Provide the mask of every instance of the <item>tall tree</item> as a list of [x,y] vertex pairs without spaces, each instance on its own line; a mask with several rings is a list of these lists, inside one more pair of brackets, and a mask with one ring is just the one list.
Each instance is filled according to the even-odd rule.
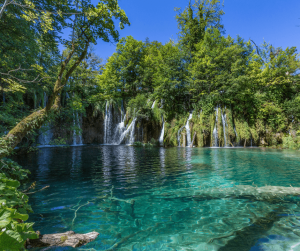
[[[21,141],[24,136],[32,130],[40,128],[50,114],[57,112],[60,108],[61,92],[66,85],[70,77],[79,64],[83,61],[87,53],[89,47],[92,43],[96,44],[97,40],[101,39],[106,42],[113,41],[117,41],[119,38],[119,33],[115,26],[114,20],[120,20],[120,28],[123,29],[125,24],[126,25],[130,23],[124,11],[119,6],[117,0],[100,0],[96,6],[88,0],[84,1],[81,1],[78,7],[81,9],[84,14],[77,17],[72,26],[75,35],[68,39],[60,40],[68,50],[68,54],[63,55],[54,87],[50,96],[46,107],[31,114],[18,123],[1,142],[0,158],[5,156]],[[77,3],[73,3],[74,9],[77,7]]]
[[188,6],[182,12],[180,8],[175,8],[178,12],[176,18],[180,32],[179,33],[179,42],[187,53],[191,54],[196,51],[195,45],[200,42],[204,38],[205,32],[208,28],[216,28],[220,30],[220,31],[224,31],[224,27],[221,23],[221,18],[224,13],[221,5],[219,0],[195,0],[194,5],[190,0]]

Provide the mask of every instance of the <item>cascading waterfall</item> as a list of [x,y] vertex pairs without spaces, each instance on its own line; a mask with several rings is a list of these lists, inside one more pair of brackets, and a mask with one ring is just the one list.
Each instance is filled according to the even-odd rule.
[[[223,127],[224,141],[224,145],[225,147],[229,146],[227,144],[227,136],[226,131],[227,127],[226,116],[225,110],[224,110],[223,114],[221,110],[220,112],[221,112],[222,123]],[[226,110],[226,107],[225,108]]]
[[163,146],[164,134],[164,130],[165,124],[164,119],[162,114],[162,119],[163,125],[161,133],[159,138],[159,142],[160,146]]
[[123,133],[121,134],[118,144],[119,146],[123,141],[124,139],[128,134],[130,131],[130,138],[129,143],[131,144],[134,142],[131,140],[134,140],[134,133],[136,118],[134,118],[131,123]]
[[73,111],[73,127],[74,125],[73,134],[73,143],[74,147],[76,145],[81,145],[83,144],[82,140],[82,136],[81,131],[79,135],[77,135],[75,128],[77,127],[81,128],[80,120],[79,119],[78,113],[76,110],[75,114]]
[[152,105],[151,108],[152,110],[154,108],[156,101],[157,100],[155,100]]
[[129,142],[130,145],[134,143],[134,142],[135,136],[134,138],[135,124],[136,124],[135,121],[137,119],[134,119],[134,122],[131,130]]
[[75,131],[76,124],[76,120],[74,112],[73,113],[73,128],[74,126],[73,133],[73,145],[76,145],[77,142],[76,137],[76,129]]
[[[46,124],[44,124],[41,129],[42,129],[43,133],[39,135],[38,140],[37,139],[38,144],[42,146],[49,145],[53,137],[53,134],[50,123]],[[45,108],[47,104],[47,100],[48,98],[46,92],[44,92],[44,98],[43,107]]]
[[217,129],[218,119],[218,107],[216,107],[215,110],[216,110],[216,114],[215,125],[213,131],[213,139],[214,145],[212,146],[217,147],[218,147],[218,133]]
[[191,134],[189,124],[189,122],[192,118],[192,113],[190,113],[189,117],[185,126],[186,131],[187,143],[187,147],[190,147],[191,143]]
[[111,144],[113,140],[111,137],[112,121],[113,118],[112,113],[112,107],[107,100],[106,105],[105,115],[104,126],[104,144]]
[[114,135],[114,141],[113,139],[114,144],[118,144],[119,139],[122,134],[126,128],[125,126],[126,114],[126,112],[123,117],[123,110],[121,113],[121,122],[117,125]]

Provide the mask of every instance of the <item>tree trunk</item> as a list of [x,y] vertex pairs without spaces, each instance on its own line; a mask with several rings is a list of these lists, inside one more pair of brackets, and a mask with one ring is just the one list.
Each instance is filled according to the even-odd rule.
[[62,63],[53,91],[52,95],[49,97],[48,102],[45,108],[35,112],[26,117],[13,128],[4,139],[0,141],[0,159],[9,155],[17,145],[21,142],[23,138],[33,130],[39,129],[44,123],[47,119],[49,115],[58,112],[60,107],[60,94],[62,90],[66,84],[70,76],[76,68],[81,62],[84,58],[87,52],[88,46],[87,42],[85,47],[76,61],[65,74],[66,68],[76,50],[74,45],[66,58]]
[[26,248],[47,247],[55,246],[58,247],[64,247],[69,246],[75,248],[79,247],[88,243],[94,240],[98,237],[99,233],[95,232],[91,232],[86,234],[76,234],[76,233],[72,231],[67,231],[69,232],[62,233],[50,234],[40,235],[38,239],[28,239],[26,243]]

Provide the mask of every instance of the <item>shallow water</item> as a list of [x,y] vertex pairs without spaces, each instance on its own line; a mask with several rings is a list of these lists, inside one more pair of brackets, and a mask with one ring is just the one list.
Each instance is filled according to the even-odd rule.
[[[216,149],[204,148],[136,148],[128,146],[84,146],[64,148],[43,148],[37,153],[17,157],[15,161],[31,171],[30,182],[36,181],[38,189],[50,184],[50,188],[30,196],[30,203],[35,213],[30,215],[30,220],[35,222],[34,229],[39,230],[42,234],[63,232],[71,230],[80,233],[95,231],[101,233],[96,240],[76,250],[105,250],[114,246],[118,250],[226,250],[230,251],[257,250],[300,250],[300,208],[297,203],[298,198],[291,202],[273,203],[252,200],[247,198],[239,199],[230,198],[210,199],[202,199],[196,196],[197,192],[214,187],[223,188],[244,185],[300,186],[300,154],[296,151],[265,150],[257,148]],[[237,234],[208,242],[212,238],[226,236],[238,230]],[[48,250],[75,250],[71,248],[53,248]],[[109,199],[113,197],[121,200]]]

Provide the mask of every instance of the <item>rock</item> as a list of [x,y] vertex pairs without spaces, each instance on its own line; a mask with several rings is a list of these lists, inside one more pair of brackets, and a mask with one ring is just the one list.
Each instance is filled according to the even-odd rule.
[[39,239],[27,239],[26,244],[26,248],[44,247],[53,246],[58,246],[62,247],[69,246],[74,248],[79,247],[88,243],[95,240],[98,236],[100,234],[96,232],[92,232],[84,234],[77,234],[73,231],[69,231],[64,233],[50,234],[41,235],[40,234]]

